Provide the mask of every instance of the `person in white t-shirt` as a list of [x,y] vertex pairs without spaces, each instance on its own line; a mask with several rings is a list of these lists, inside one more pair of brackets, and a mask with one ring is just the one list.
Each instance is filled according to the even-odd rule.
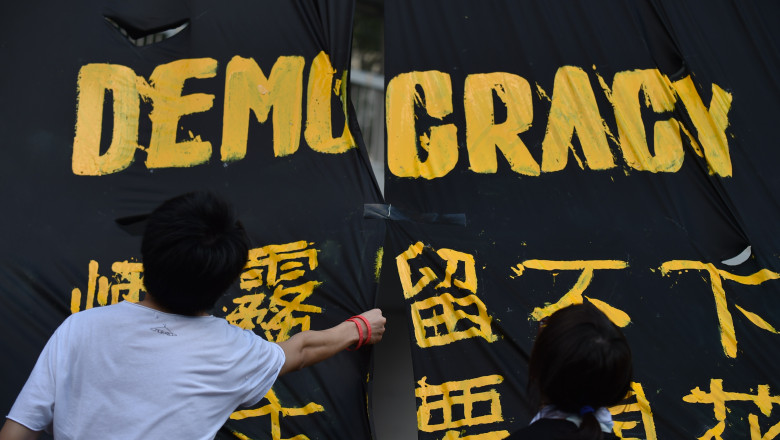
[[149,217],[142,241],[142,254],[146,295],[139,303],[126,302],[79,312],[67,318],[49,340],[0,431],[0,440],[36,439],[43,430],[51,431],[56,439],[140,439],[163,438],[212,439],[236,407],[256,404],[269,390],[278,376],[322,361],[353,345],[374,344],[382,339],[386,320],[379,309],[373,309],[326,330],[302,332],[277,345],[207,313],[239,276],[247,260],[249,247],[248,237],[227,203],[210,193],[196,192],[176,197],[163,203]]

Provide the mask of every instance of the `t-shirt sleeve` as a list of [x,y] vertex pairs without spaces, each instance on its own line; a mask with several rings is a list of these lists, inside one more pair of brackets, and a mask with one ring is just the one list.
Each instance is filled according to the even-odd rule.
[[49,340],[40,355],[28,379],[17,398],[7,418],[15,421],[34,431],[41,431],[50,428],[53,420],[54,403],[56,386],[56,360],[60,333],[59,329]]
[[255,367],[247,379],[247,383],[249,390],[241,406],[246,407],[257,404],[266,394],[271,388],[278,376],[285,361],[285,357],[283,349],[278,344],[269,342],[262,338],[250,332],[246,332],[251,334],[252,342],[250,359],[254,359],[253,363]]

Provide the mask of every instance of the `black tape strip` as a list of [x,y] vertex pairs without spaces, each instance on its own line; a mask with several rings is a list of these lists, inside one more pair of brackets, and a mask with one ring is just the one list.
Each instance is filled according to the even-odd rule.
[[466,226],[466,217],[465,213],[450,214],[430,213],[418,213],[407,210],[403,211],[388,204],[364,204],[364,218],[371,219],[378,219],[429,224],[442,224]]

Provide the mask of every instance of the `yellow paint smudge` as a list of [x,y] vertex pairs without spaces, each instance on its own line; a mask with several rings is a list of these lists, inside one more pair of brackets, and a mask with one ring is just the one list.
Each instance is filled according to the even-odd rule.
[[547,100],[549,103],[551,100],[544,89],[537,83],[535,83],[536,87],[537,94],[540,99]]
[[374,274],[376,282],[379,282],[381,273],[383,258],[384,252],[384,248],[380,247],[377,251],[375,259],[374,268]]

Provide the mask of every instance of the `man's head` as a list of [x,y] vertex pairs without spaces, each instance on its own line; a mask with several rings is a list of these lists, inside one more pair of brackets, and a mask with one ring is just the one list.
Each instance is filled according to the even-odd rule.
[[141,251],[144,269],[144,283],[147,291],[159,305],[176,314],[193,315],[211,309],[219,298],[238,277],[247,261],[249,246],[249,241],[243,226],[236,218],[229,204],[211,193],[203,192],[194,192],[178,196],[164,202],[150,215],[143,235]]

